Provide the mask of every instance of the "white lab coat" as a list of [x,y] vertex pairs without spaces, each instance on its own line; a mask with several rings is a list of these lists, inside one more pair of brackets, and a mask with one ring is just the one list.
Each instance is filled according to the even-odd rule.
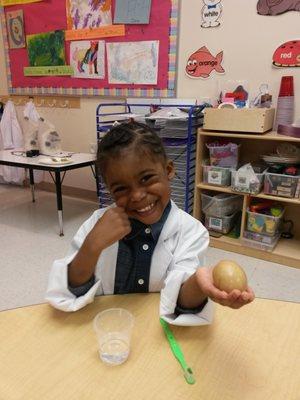
[[[18,149],[23,148],[24,143],[22,131],[18,121],[14,104],[10,99],[6,104],[4,110],[0,124],[1,144],[1,148],[6,149]],[[25,177],[25,173],[23,168],[12,167],[2,165],[4,166],[0,166],[0,178],[2,175],[4,183],[9,183],[22,184]]]
[[[203,325],[211,323],[213,315],[213,306],[210,300],[199,314],[182,314],[176,317],[174,313],[180,288],[183,282],[187,280],[195,271],[198,267],[204,265],[204,257],[209,241],[209,236],[207,231],[200,222],[179,208],[172,201],[172,207],[160,235],[152,257],[150,275],[149,292],[161,292],[160,305],[160,316],[170,323],[177,325]],[[113,294],[118,247],[118,241],[106,249],[100,254],[95,273],[96,280],[92,288],[83,296],[77,297],[68,290],[68,265],[75,256],[88,233],[107,209],[100,209],[95,212],[80,228],[73,239],[69,253],[65,258],[55,261],[51,269],[46,296],[46,300],[54,307],[64,311],[75,311],[92,302],[95,295],[108,295]]]
[[[26,103],[26,104],[23,111],[24,118],[28,118],[28,120],[34,122],[32,123],[37,124],[41,119],[41,118],[32,100],[31,100]],[[35,170],[33,171],[34,177],[34,182],[37,183],[44,181],[44,171]],[[23,134],[26,134],[25,130]]]

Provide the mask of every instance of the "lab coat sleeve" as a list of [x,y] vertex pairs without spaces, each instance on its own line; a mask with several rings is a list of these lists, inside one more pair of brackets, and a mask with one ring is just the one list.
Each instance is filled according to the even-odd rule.
[[47,290],[45,299],[54,307],[63,311],[71,312],[82,308],[93,301],[97,291],[101,291],[101,281],[96,277],[94,285],[89,290],[89,291],[82,296],[77,297],[73,294],[72,294],[68,288],[68,265],[74,258],[77,253],[90,230],[91,230],[99,218],[99,211],[96,211],[80,228],[74,237],[68,254],[65,258],[54,261],[50,272]]
[[180,289],[182,285],[197,269],[205,264],[205,255],[209,242],[209,236],[207,231],[199,221],[195,220],[192,225],[190,223],[182,225],[182,231],[174,253],[174,259],[166,277],[164,286],[161,291],[160,310],[160,316],[170,324],[186,326],[201,325],[206,325],[212,323],[213,313],[213,303],[209,298],[207,303],[199,313],[195,314],[181,314],[177,316],[174,313]]

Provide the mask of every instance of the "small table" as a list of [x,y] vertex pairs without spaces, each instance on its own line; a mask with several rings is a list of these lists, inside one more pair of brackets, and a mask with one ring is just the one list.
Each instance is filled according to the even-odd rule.
[[[27,157],[11,154],[23,151],[15,149],[16,150],[6,150],[0,151],[0,164],[4,165],[29,169],[29,174],[32,197],[32,201],[35,202],[34,183],[34,177],[33,170],[41,170],[49,172],[55,184],[59,226],[59,235],[63,237],[63,216],[62,193],[61,187],[66,171],[77,169],[89,166],[91,167],[94,177],[96,178],[95,163],[96,159],[94,154],[84,153],[74,153],[71,157],[72,163],[68,164],[52,165],[47,165],[40,163],[43,159],[48,158],[50,156]],[[61,172],[64,172],[63,176],[61,178]]]
[[[74,313],[66,313],[56,310],[45,304],[0,312],[0,399],[61,400],[71,399],[137,400],[145,399],[202,400],[206,399],[235,400],[239,399],[256,400],[298,400],[300,391],[300,304],[269,300],[259,299],[237,311],[217,305],[213,324],[208,326],[188,327],[171,327],[175,337],[180,345],[188,364],[193,370],[196,381],[194,385],[187,385],[179,364],[172,353],[159,321],[159,294],[150,293],[97,297],[93,303]],[[102,363],[98,357],[96,337],[92,325],[92,320],[98,312],[115,307],[122,307],[133,313],[135,319],[130,356],[123,365],[111,367]]]

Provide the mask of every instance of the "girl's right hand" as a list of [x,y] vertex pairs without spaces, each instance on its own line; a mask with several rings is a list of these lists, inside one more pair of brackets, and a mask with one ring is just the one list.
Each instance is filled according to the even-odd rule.
[[92,245],[101,251],[116,242],[120,240],[131,232],[131,227],[129,219],[123,208],[119,207],[115,207],[107,210],[103,215],[97,222],[94,227],[91,231],[89,235],[89,239]]

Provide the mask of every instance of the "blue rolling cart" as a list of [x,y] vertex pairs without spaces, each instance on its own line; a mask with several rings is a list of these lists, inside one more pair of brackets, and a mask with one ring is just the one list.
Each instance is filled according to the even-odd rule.
[[[193,211],[193,206],[195,175],[196,161],[196,137],[197,129],[203,125],[203,111],[205,105],[182,105],[142,104],[116,103],[99,104],[96,110],[97,141],[100,141],[105,134],[113,125],[115,121],[121,122],[127,120],[134,115],[140,114],[138,120],[147,124],[156,131],[163,141],[167,155],[174,162],[175,168],[175,178],[171,181],[172,197],[173,201],[182,209],[191,214]],[[150,119],[144,116],[145,109],[156,110],[166,108],[176,107],[186,113],[186,119]],[[98,174],[97,181],[97,188],[100,207],[105,207],[113,202],[100,176]]]

